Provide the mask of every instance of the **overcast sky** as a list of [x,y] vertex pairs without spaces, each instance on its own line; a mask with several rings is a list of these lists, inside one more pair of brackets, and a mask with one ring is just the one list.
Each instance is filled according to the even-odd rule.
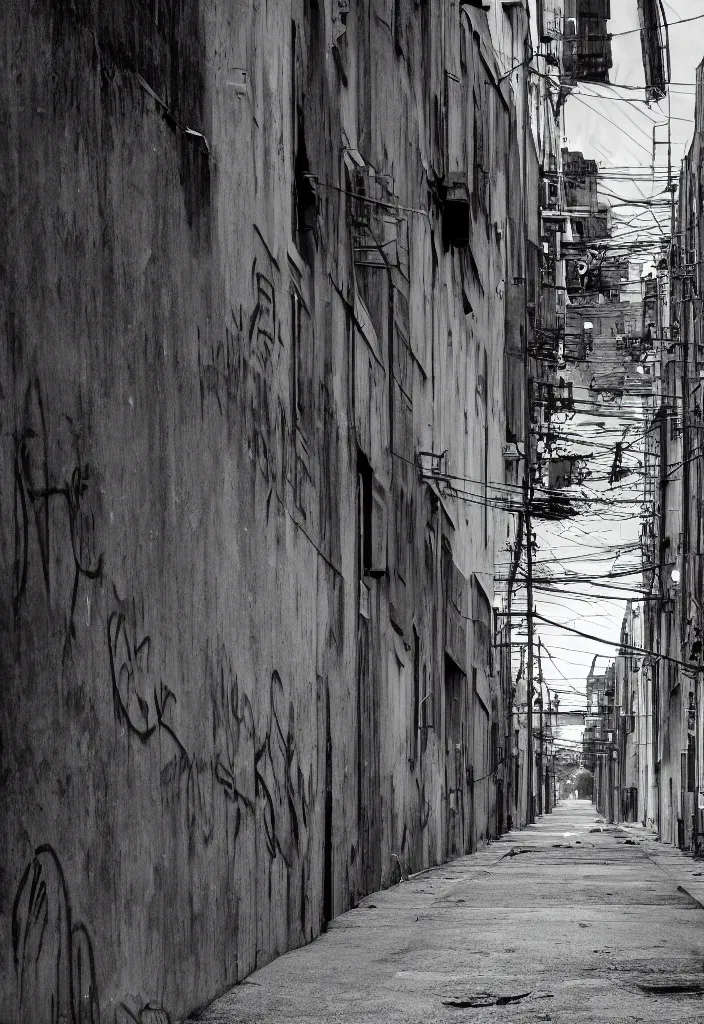
[[[585,155],[598,160],[606,167],[627,164],[650,168],[652,148],[652,124],[667,120],[667,99],[649,107],[642,103],[626,103],[621,100],[639,100],[645,96],[642,92],[582,83],[566,105],[565,128],[568,148],[582,150]],[[672,115],[673,163],[678,166],[692,135],[695,69],[704,57],[704,20],[675,25],[675,21],[704,13],[704,0],[666,0],[664,5],[670,26],[671,61],[673,84],[671,93]],[[611,0],[611,17],[608,31],[614,34],[612,45],[613,61],[609,82],[617,85],[642,86],[644,82],[639,32],[621,36],[615,34],[638,28],[637,0]],[[658,146],[656,151],[659,164],[666,163],[666,147]],[[656,129],[656,140],[665,141],[667,134],[665,128]],[[587,93],[604,97],[597,100]]]

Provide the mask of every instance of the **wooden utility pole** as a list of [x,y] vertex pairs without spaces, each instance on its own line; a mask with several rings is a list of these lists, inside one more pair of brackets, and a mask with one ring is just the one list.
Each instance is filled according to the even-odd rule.
[[[534,631],[533,608],[533,564],[531,504],[530,459],[530,412],[529,391],[526,390],[526,429],[525,446],[526,452],[524,482],[524,513],[526,528],[527,552],[527,582],[526,586],[527,606],[527,736],[528,822],[535,822],[535,814],[533,788],[534,768],[533,707],[534,675]],[[530,378],[526,370],[526,387],[529,388]],[[526,364],[528,359],[526,337]]]
[[523,145],[523,233],[524,334],[523,341],[524,384],[524,463],[523,496],[527,559],[527,790],[527,819],[530,824],[535,822],[534,794],[534,751],[532,703],[533,699],[533,634],[534,630],[533,613],[533,563],[531,501],[532,496],[531,463],[531,386],[529,343],[528,295],[528,279],[530,268],[528,255],[527,176],[527,135],[529,127],[528,109],[529,103],[528,72],[524,67],[523,78],[523,109],[522,113]]

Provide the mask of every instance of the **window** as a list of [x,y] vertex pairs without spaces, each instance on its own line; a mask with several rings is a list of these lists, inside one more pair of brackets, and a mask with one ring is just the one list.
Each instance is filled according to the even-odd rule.
[[310,317],[298,293],[294,290],[291,294],[291,333],[292,411],[295,424],[305,435],[312,429],[314,416],[313,401],[313,337]]
[[491,770],[494,772],[498,770],[499,764],[499,728],[498,723],[492,721],[491,728]]
[[474,192],[483,208],[486,202],[486,192],[487,176],[485,172],[485,137],[483,117],[483,104],[474,91],[473,98],[474,127],[473,134],[473,158]]
[[395,552],[395,572],[405,584],[408,577],[409,531],[407,497],[405,488],[401,485],[399,489],[396,505]]
[[292,235],[297,248],[306,263],[312,265],[314,257],[317,222],[317,190],[315,177],[311,172],[306,146],[304,111],[305,98],[300,87],[298,65],[298,43],[296,22],[291,21],[291,109],[290,114],[293,163],[291,212],[292,216]]
[[368,574],[372,566],[372,519],[373,497],[372,489],[373,473],[368,460],[362,452],[358,450],[358,514],[359,536],[358,570],[360,578]]
[[413,706],[412,729],[411,752],[411,759],[415,762],[418,749],[418,740],[420,725],[421,705],[420,682],[420,637],[414,625],[413,632]]
[[488,361],[486,347],[483,352],[483,381],[484,427],[483,476],[483,525],[484,547],[488,547],[488,476],[489,454],[489,427],[488,404]]

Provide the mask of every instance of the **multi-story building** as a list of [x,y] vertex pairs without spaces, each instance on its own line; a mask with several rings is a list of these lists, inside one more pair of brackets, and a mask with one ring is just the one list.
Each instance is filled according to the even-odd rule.
[[603,241],[611,237],[612,227],[611,208],[598,197],[598,166],[595,160],[585,158],[581,152],[563,148],[561,153],[564,185],[564,211],[566,219],[563,253],[565,260],[565,283],[569,301],[576,303],[598,302],[600,294],[612,299],[619,299],[620,267],[611,259]]
[[644,682],[647,677],[643,667],[642,606],[630,599],[626,603],[620,637],[620,647],[614,662],[602,675],[594,674],[594,663],[587,679],[587,715],[584,738],[585,764],[595,773],[595,803],[608,822],[646,820],[648,815],[648,744],[651,740],[648,719],[643,711],[648,705]]
[[701,848],[703,820],[701,684],[703,621],[701,607],[703,593],[701,560],[702,544],[701,512],[704,481],[701,460],[702,433],[701,388],[704,359],[697,295],[704,282],[701,265],[704,257],[700,226],[702,185],[701,157],[704,134],[704,64],[697,71],[694,137],[681,169],[674,236],[666,259],[659,260],[656,275],[645,281],[645,316],[658,341],[645,468],[646,513],[641,530],[647,605],[644,617],[644,646],[650,651],[643,686],[645,702],[642,715],[651,722],[645,745],[647,789],[644,819],[658,829],[662,840],[686,848]]
[[[0,905],[0,1018],[97,1020],[101,1008],[135,1020],[146,1005],[180,1017],[280,953],[310,940],[364,894],[475,847],[531,816],[539,783],[527,713],[535,693],[511,656],[511,607],[518,608],[516,568],[532,538],[520,506],[533,447],[528,382],[555,370],[539,331],[557,330],[559,269],[542,259],[540,163],[559,173],[559,136],[548,78],[532,85],[535,23],[523,4],[308,3],[220,6],[200,0],[136,6],[117,0],[111,5],[5,5],[0,19],[12,69],[0,87],[6,250],[0,301],[7,337],[0,363],[4,408],[0,485],[3,631],[2,814],[4,899]],[[509,558],[513,581],[497,596],[493,580],[499,557]],[[559,60],[559,37],[539,60]],[[42,942],[42,913],[53,929]]]
[[586,81],[609,82],[609,70],[612,66],[611,38],[607,31],[610,15],[610,0],[564,0],[565,36],[565,44],[564,63],[567,76],[575,81]]
[[646,85],[646,94],[649,101],[658,101],[666,95],[667,84],[670,78],[669,53],[667,38],[667,27],[665,23],[664,8],[657,0],[638,0],[638,12],[640,27],[642,58]]
[[615,675],[615,664],[609,664],[603,673],[595,673],[596,656],[590,672],[587,677],[587,716],[585,720],[584,747],[585,765],[594,775],[594,799],[598,812],[610,820],[614,820],[614,795],[616,788],[616,773],[614,765],[615,707],[616,682]]
[[621,646],[615,662],[617,723],[618,803],[619,820],[636,821],[643,818],[640,766],[640,750],[643,739],[639,726],[644,719],[639,714],[641,693],[640,680],[642,657],[639,652],[642,648],[642,622],[640,605],[628,599],[621,629]]

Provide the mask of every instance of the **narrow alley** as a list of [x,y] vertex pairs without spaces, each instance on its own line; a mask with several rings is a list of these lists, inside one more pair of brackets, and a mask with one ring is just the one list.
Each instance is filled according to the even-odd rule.
[[0,276],[0,1024],[106,1024],[585,1021],[704,1021],[704,0],[12,0],[0,5],[0,191],[5,239]]
[[330,924],[329,931],[309,946],[280,957],[192,1019],[209,1024],[348,1022],[493,1022],[497,1021],[608,1022],[701,1022],[704,991],[704,875],[694,860],[657,842],[652,833],[638,825],[607,826],[588,800],[564,801],[536,824],[519,833],[510,833],[471,856],[423,872],[387,891],[376,893]]

